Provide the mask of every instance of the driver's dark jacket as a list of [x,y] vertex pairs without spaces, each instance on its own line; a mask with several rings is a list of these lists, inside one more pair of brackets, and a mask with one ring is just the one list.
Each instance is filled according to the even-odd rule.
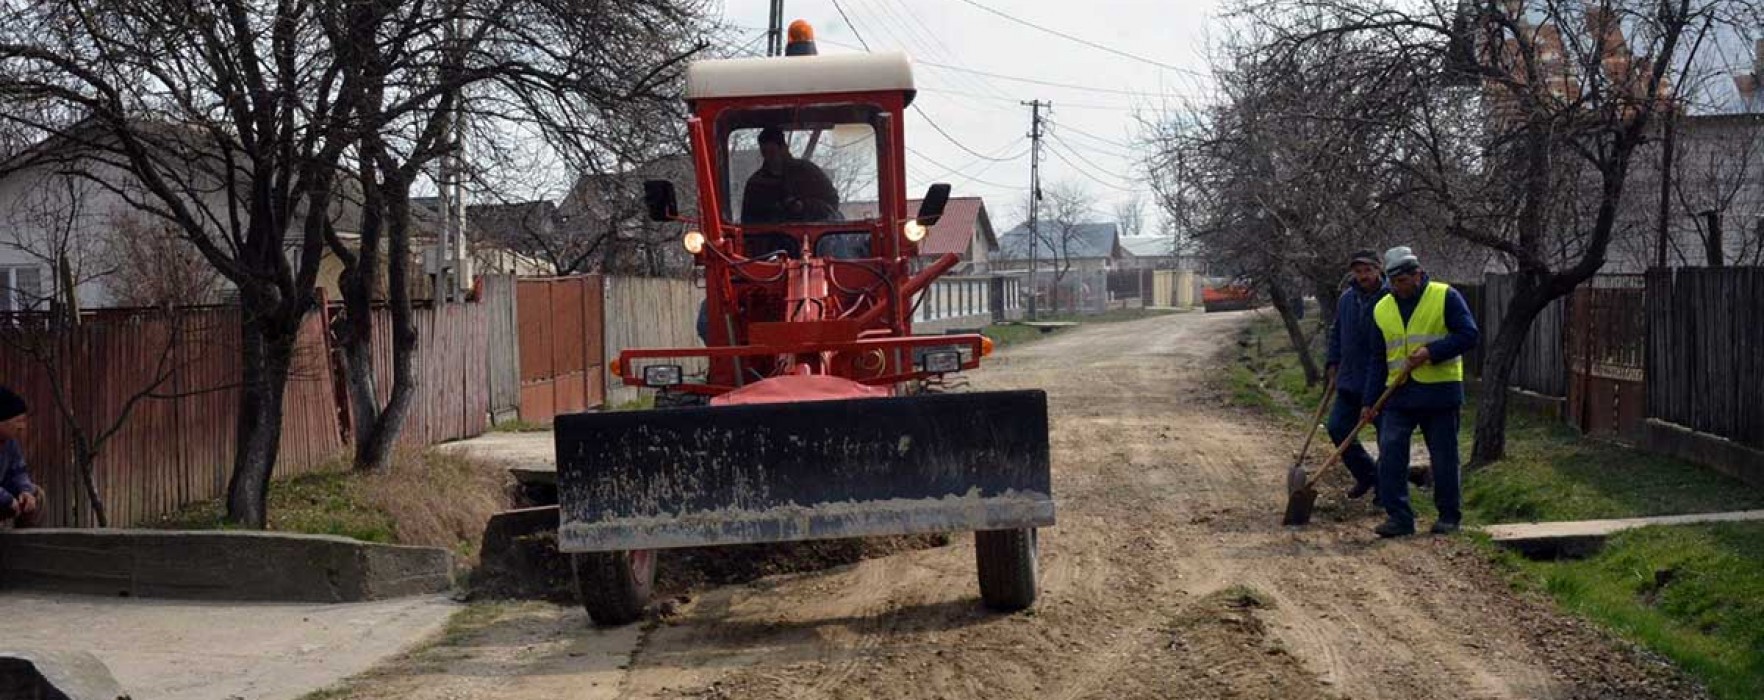
[[[839,195],[831,181],[821,169],[810,161],[791,157],[784,161],[782,178],[763,166],[750,177],[744,188],[741,217],[741,223],[774,223],[834,220],[838,218]],[[800,203],[800,209],[792,208],[791,203]]]

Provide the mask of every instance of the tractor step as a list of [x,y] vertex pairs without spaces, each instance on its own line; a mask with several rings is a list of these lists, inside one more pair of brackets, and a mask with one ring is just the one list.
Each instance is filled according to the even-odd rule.
[[560,416],[555,422],[562,515],[558,545],[566,552],[617,551],[923,533],[1036,528],[1055,523],[1050,481],[1046,394],[1036,390],[702,407]]

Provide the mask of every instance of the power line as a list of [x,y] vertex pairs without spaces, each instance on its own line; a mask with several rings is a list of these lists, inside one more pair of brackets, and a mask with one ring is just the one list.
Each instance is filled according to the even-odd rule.
[[979,159],[1002,162],[1002,160],[987,155],[974,150],[953,137],[925,112],[918,104],[913,104],[912,109],[921,115],[934,130],[960,149]]
[[1101,137],[1068,124],[1061,123],[1056,126],[1102,143],[1121,148],[1132,150],[1134,147],[1128,144]]
[[[920,159],[934,166],[953,172],[960,172],[929,157],[908,145],[905,150]],[[1015,186],[996,183],[980,179],[977,175],[964,175],[964,179],[960,183],[977,182],[994,187],[1010,189],[1021,189]],[[938,178],[926,178],[934,181]]]
[[[1061,143],[1066,147],[1068,151],[1082,158],[1085,152],[1096,156],[1121,160],[1130,162],[1135,160],[1137,156],[1113,151],[1086,143],[1065,141],[1061,138]],[[1095,166],[1105,171],[1109,170],[1100,166]]]
[[[995,97],[984,95],[975,95],[961,90],[940,88],[924,87],[916,87],[918,92],[940,94],[957,95],[973,99],[1009,102],[1015,104],[1021,101],[1016,98],[1006,97]],[[1134,108],[1126,106],[1114,106],[1108,105],[1061,102],[1060,106],[1064,109],[1075,109],[1098,110],[1126,112],[1133,112]]]
[[1060,150],[1051,148],[1048,151],[1053,154],[1081,175],[1090,180],[1104,186],[1123,192],[1134,192],[1133,188],[1123,186],[1105,181],[1085,170],[1066,157]]
[[[978,158],[991,160],[991,157],[974,150],[953,137],[946,131],[918,105],[914,104],[912,108],[921,115],[935,131],[962,150]],[[870,51],[869,45],[847,13],[839,0],[833,0],[834,6],[865,50]]]
[[[937,59],[958,65],[965,65],[937,35],[934,31],[918,18],[918,14],[905,6],[901,0],[876,0],[877,5],[882,9],[884,14],[890,17],[904,16],[906,20],[900,21],[899,25],[905,27],[905,33],[911,36],[919,45],[927,47],[927,54]],[[996,84],[970,75],[961,76],[968,85],[1000,97],[1008,97]],[[890,6],[900,9],[898,16]]]
[[1000,74],[920,59],[916,63],[940,69],[970,73],[997,79],[1068,89],[1107,94],[1114,94],[1135,97],[1148,97],[1148,93],[1117,89],[1094,87]]
[[1010,21],[1099,50],[1144,63],[1202,78],[1211,77],[1203,73],[1133,54],[1024,20],[982,4],[973,0],[961,0],[965,3]]
[[846,12],[839,0],[833,0],[833,5],[859,42],[862,46],[862,49],[867,52],[871,50],[867,42],[863,38],[861,34]]
[[[1081,160],[1082,162],[1100,172],[1107,173],[1111,172],[1109,168],[1100,165],[1086,157],[1075,147],[1069,142],[1064,141],[1059,135],[1055,134],[1050,137],[1057,142],[1075,157]],[[1100,154],[1119,158],[1130,161],[1133,159],[1128,156],[1108,153],[1100,151],[1093,151]]]
[[[982,173],[993,165],[1003,162],[1012,162],[1020,159],[1030,154],[1027,149],[1014,155],[1006,157],[998,157],[986,159],[975,159],[957,168],[945,168],[945,172],[929,179],[936,180],[953,174],[966,175],[966,169],[985,163],[986,167],[982,169]],[[1018,140],[1000,149],[999,154],[1021,143],[1025,138],[1019,138]]]

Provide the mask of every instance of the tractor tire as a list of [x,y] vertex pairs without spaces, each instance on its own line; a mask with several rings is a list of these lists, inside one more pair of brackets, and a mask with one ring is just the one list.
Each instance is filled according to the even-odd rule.
[[1038,595],[1038,542],[1037,529],[1022,529],[975,532],[976,561],[982,602],[987,607],[995,611],[1011,612],[1025,609],[1033,605]]
[[640,619],[652,595],[657,553],[654,549],[631,551],[595,552],[570,555],[579,596],[583,606],[594,624],[605,627],[625,625]]

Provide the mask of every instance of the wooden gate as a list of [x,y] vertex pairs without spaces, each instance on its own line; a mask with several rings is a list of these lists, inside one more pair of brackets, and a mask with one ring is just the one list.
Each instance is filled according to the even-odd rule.
[[1640,440],[1647,415],[1647,318],[1643,277],[1602,276],[1574,292],[1570,301],[1570,318],[1564,330],[1564,351],[1567,374],[1567,419],[1584,434]]

